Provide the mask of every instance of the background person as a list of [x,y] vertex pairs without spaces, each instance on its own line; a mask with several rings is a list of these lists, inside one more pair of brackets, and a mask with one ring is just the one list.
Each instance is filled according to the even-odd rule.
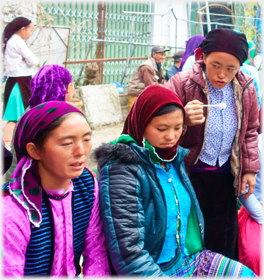
[[174,63],[172,66],[170,66],[166,72],[166,79],[167,81],[174,75],[178,72],[178,69],[181,63],[182,58],[184,51],[179,51],[177,52],[173,55]]
[[163,72],[162,64],[165,58],[167,49],[165,49],[161,46],[154,46],[151,51],[151,57],[147,60],[141,64],[139,66],[132,75],[131,79],[129,80],[127,89],[128,97],[128,111],[130,111],[137,97],[143,90],[146,86],[151,85],[164,85],[166,82]]
[[200,35],[194,35],[187,41],[185,51],[182,58],[179,68],[178,72],[184,71],[189,68],[189,65],[194,63],[195,59],[194,52],[196,48],[200,45],[205,37]]
[[[26,111],[33,107],[41,104],[48,101],[53,101],[53,100],[69,102],[74,94],[74,86],[70,72],[65,68],[59,65],[52,64],[43,66],[30,81],[30,85],[32,93],[31,97],[29,100],[29,106]],[[13,143],[10,144],[10,149],[14,156],[12,164],[10,168],[6,173],[6,181],[11,181],[11,176],[16,167],[17,163],[14,147]]]
[[29,39],[34,28],[34,24],[29,19],[22,17],[17,17],[5,27],[2,37],[3,37],[3,48],[5,72],[4,75],[7,79],[5,87],[3,105],[3,120],[8,121],[4,129],[3,139],[7,146],[10,144],[12,137],[15,124],[28,106],[28,101],[31,95],[30,82],[32,75],[35,74],[34,66],[38,64],[37,58],[27,46],[25,41]]
[[260,172],[256,176],[256,184],[254,192],[245,200],[242,193],[239,195],[239,199],[242,205],[239,211],[238,218],[238,224],[239,232],[238,239],[239,261],[248,267],[256,274],[260,277],[261,271],[261,240],[262,224],[263,218],[262,211],[263,213],[262,198],[262,188],[263,184],[262,179],[262,160],[264,139],[263,134],[259,134],[259,150],[260,168]]
[[222,255],[205,250],[203,245],[204,229],[204,220],[194,191],[184,166],[184,157],[188,154],[188,150],[178,146],[183,131],[185,112],[183,105],[175,93],[157,85],[150,85],[139,96],[126,119],[123,131],[116,143],[103,145],[96,150],[99,168],[100,202],[107,245],[110,258],[117,275],[127,276],[156,277],[222,277],[255,276],[252,272],[240,263],[229,259]]
[[[251,77],[238,70],[243,62],[247,59],[248,45],[244,34],[239,34],[232,30],[223,28],[224,29],[215,29],[208,33],[202,44],[203,60],[196,61],[191,70],[178,73],[168,81],[166,87],[176,93],[184,104],[186,111],[185,124],[189,127],[180,142],[183,147],[190,149],[190,153],[185,158],[185,165],[200,204],[205,220],[205,247],[209,249],[234,259],[238,259],[237,241],[238,237],[237,204],[238,195],[244,192],[247,183],[250,189],[244,196],[245,200],[253,193],[255,185],[255,176],[259,171],[258,140],[259,115],[257,94]],[[217,104],[222,102],[226,103],[226,110],[221,110],[217,107],[203,107],[204,104]]]
[[66,102],[56,101],[50,101],[32,108],[21,117],[15,134],[14,143],[18,163],[10,181],[4,185],[3,210],[3,257],[2,268],[4,277],[41,276],[72,277],[79,276],[81,272],[80,261],[80,256],[83,255],[83,276],[104,276],[109,275],[106,247],[100,215],[98,186],[95,176],[85,164],[92,146],[91,137],[91,130],[85,117],[80,111]]

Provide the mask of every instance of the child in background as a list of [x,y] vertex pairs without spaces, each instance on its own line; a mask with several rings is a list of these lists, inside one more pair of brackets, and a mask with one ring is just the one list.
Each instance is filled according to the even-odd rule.
[[5,126],[3,139],[7,147],[10,143],[12,138],[14,128],[16,123],[19,119],[28,105],[28,101],[31,95],[30,82],[32,75],[36,73],[33,67],[38,64],[38,59],[26,45],[25,41],[29,39],[34,28],[34,24],[29,19],[22,17],[17,17],[4,28],[3,35],[3,48],[5,72],[4,75],[7,79],[4,93],[3,116],[3,120],[8,121],[6,126]]

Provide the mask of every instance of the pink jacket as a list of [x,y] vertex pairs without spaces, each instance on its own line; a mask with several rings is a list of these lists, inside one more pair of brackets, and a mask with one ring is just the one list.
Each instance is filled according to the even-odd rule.
[[[24,275],[25,255],[30,238],[31,230],[28,215],[26,211],[10,194],[3,197],[3,247],[3,258],[2,269],[4,276],[20,277]],[[72,216],[71,209],[71,203],[72,191],[70,190],[68,196],[61,200],[54,200],[50,199],[55,227],[55,245],[53,265],[51,272],[51,276],[63,276],[74,277],[76,273],[74,264]],[[99,190],[97,180],[94,178],[94,201],[89,223],[84,242],[84,248],[82,253],[83,257],[83,272],[84,276],[110,276],[110,271],[107,256],[107,251],[103,229],[102,220],[100,216],[99,199]]]
[[[251,172],[255,173],[259,173],[258,140],[259,115],[258,108],[258,101],[255,87],[252,78],[239,70],[233,80],[233,84],[238,122],[238,129],[232,146],[231,163],[231,171],[234,176],[234,186],[236,190],[236,194],[240,194],[241,182],[241,175]],[[191,100],[197,99],[205,104],[209,104],[209,90],[203,69],[205,66],[202,60],[198,60],[194,65],[192,69],[183,72],[179,72],[169,80],[165,87],[177,94],[181,100],[184,106]],[[190,152],[185,158],[185,162],[187,173],[191,170],[192,166],[197,162],[202,151],[205,140],[205,135],[207,120],[204,124],[188,127],[186,132],[182,138],[180,145],[190,150]],[[208,110],[205,106],[203,115],[208,116]]]

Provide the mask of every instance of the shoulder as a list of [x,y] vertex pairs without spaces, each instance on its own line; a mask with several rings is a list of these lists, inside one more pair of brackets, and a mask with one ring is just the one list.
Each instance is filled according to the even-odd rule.
[[99,168],[100,168],[108,162],[110,161],[114,161],[120,163],[143,164],[141,160],[132,149],[129,145],[121,143],[118,143],[113,145],[111,144],[104,144],[99,147],[95,150],[93,154],[95,158],[98,162]]

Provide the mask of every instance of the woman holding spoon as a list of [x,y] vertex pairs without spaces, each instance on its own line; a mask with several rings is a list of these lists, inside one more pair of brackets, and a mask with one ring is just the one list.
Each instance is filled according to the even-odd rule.
[[[185,164],[202,210],[205,221],[205,247],[209,249],[234,259],[238,259],[237,240],[238,236],[237,205],[238,195],[245,192],[246,184],[250,185],[249,190],[244,196],[246,200],[254,190],[255,184],[255,174],[259,172],[258,145],[258,135],[257,130],[259,126],[258,111],[258,103],[256,91],[252,78],[238,69],[247,58],[248,46],[244,33],[239,34],[233,30],[219,28],[209,32],[200,47],[202,58],[195,63],[192,69],[176,74],[168,83],[166,87],[176,93],[180,98],[185,107],[186,113],[185,123],[187,130],[181,141],[180,145],[189,149],[190,153],[185,157]],[[218,109],[220,103],[225,103],[225,110]]]

